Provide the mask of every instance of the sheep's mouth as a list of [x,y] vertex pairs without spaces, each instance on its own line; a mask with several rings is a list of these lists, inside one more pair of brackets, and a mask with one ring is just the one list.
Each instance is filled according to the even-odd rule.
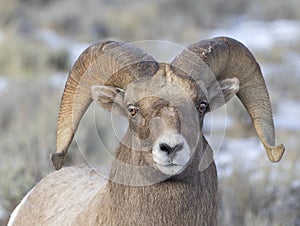
[[161,167],[171,168],[172,167],[181,166],[183,165],[173,163],[167,164],[162,164],[156,163],[156,165],[159,165]]
[[155,163],[155,164],[158,169],[159,170],[163,173],[169,175],[175,175],[180,173],[185,169],[185,165],[181,165],[173,163],[167,164],[163,164]]

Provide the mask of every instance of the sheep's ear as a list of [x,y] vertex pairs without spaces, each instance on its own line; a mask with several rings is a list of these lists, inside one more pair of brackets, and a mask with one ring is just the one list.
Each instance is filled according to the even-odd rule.
[[111,112],[126,116],[126,114],[124,106],[124,90],[113,86],[98,85],[94,85],[93,87],[92,85],[92,96],[94,100],[95,101],[103,108]]
[[233,77],[235,78],[229,78],[215,82],[207,88],[208,93],[209,105],[210,110],[212,111],[220,107],[226,103],[238,92],[239,88],[239,82],[238,78]]

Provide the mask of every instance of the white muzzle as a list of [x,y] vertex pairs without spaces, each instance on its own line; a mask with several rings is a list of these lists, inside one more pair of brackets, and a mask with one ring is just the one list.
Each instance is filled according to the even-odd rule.
[[174,175],[178,174],[184,170],[187,164],[190,159],[191,155],[190,147],[185,139],[181,134],[175,133],[168,133],[159,137],[154,143],[152,151],[153,159],[156,167],[163,173],[169,175]]

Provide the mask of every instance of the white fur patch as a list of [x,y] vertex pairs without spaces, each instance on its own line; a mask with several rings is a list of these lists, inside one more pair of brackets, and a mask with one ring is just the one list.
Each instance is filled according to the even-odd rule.
[[28,197],[32,192],[34,189],[33,187],[26,195],[22,200],[19,205],[15,208],[11,215],[8,223],[7,226],[13,226],[14,224],[14,222],[18,215],[19,211],[22,207],[26,201]]
[[[190,148],[185,139],[181,134],[175,133],[169,133],[163,135],[156,140],[152,149],[153,159],[157,168],[162,172],[168,175],[174,175],[178,174],[184,170],[186,166],[186,165],[190,159],[190,152],[191,154]],[[171,147],[173,147],[180,144],[184,144],[183,145],[182,149],[171,154],[169,154],[165,152],[160,149],[160,144],[162,144],[163,143],[168,145]]]

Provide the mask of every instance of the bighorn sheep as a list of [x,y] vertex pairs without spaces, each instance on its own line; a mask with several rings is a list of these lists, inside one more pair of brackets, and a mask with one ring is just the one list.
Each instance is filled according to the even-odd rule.
[[[62,98],[58,120],[56,153],[52,155],[53,164],[58,171],[51,173],[35,186],[13,213],[9,225],[16,225],[210,225],[217,225],[217,173],[211,150],[201,131],[205,113],[222,105],[236,93],[250,115],[257,133],[266,150],[268,158],[275,163],[281,159],[284,149],[282,144],[275,146],[275,137],[270,100],[260,68],[250,51],[241,43],[225,36],[201,41],[191,45],[175,58],[170,64],[158,63],[143,51],[130,45],[111,41],[94,44],[85,50],[74,65],[69,75]],[[108,181],[104,183],[97,171],[88,167],[67,167],[59,170],[63,165],[65,156],[81,118],[93,99],[105,109],[128,117],[129,127],[124,137],[117,148]],[[199,165],[205,160],[208,164],[205,170],[199,171]]]

